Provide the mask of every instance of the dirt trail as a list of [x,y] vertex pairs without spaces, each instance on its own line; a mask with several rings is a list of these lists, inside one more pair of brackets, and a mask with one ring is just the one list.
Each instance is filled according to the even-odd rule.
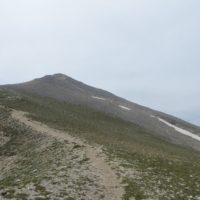
[[36,121],[31,120],[26,117],[26,113],[19,111],[13,110],[12,115],[12,117],[20,122],[25,124],[25,125],[30,127],[34,130],[41,133],[46,134],[57,139],[62,141],[63,140],[67,141],[70,143],[75,143],[79,145],[83,146],[83,150],[86,155],[89,159],[91,164],[98,174],[100,174],[100,178],[103,186],[104,186],[104,193],[105,197],[102,199],[111,200],[121,200],[124,192],[123,188],[120,183],[120,181],[117,177],[114,170],[110,167],[106,161],[105,162],[106,157],[103,153],[101,147],[93,146],[89,145],[83,140],[74,137],[64,132],[51,128],[44,124]]

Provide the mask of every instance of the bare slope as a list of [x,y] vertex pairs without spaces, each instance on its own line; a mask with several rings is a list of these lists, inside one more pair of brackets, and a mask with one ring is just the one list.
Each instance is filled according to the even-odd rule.
[[199,141],[193,138],[183,134],[172,127],[161,121],[158,119],[160,118],[175,126],[191,133],[196,134],[200,136],[200,128],[196,126],[174,117],[136,104],[114,95],[106,91],[92,87],[91,87],[62,74],[56,74],[54,75],[49,75],[42,78],[36,79],[32,81],[20,84],[11,85],[3,86],[11,89],[53,98],[61,101],[65,101],[71,103],[90,107],[99,111],[109,113],[113,115],[134,123],[151,131],[155,135],[166,139],[174,143],[192,147],[200,151],[200,146]]
[[[104,198],[108,190],[113,194],[113,190],[117,192],[121,191],[118,181],[122,180],[124,191],[123,200],[140,200],[144,199],[149,200],[170,200],[174,199],[187,200],[198,200],[200,196],[200,153],[189,148],[184,148],[178,145],[174,145],[151,135],[150,131],[134,124],[95,110],[83,106],[79,106],[61,101],[57,101],[51,98],[25,94],[20,92],[0,90],[0,104],[5,106],[0,108],[0,137],[2,138],[0,148],[0,194],[3,199],[13,199],[15,196],[17,200],[28,199],[84,199],[95,198],[99,199]],[[11,118],[9,113],[7,107],[28,113],[28,120],[23,116],[21,112],[16,111],[15,118],[22,120],[25,123],[20,123]],[[69,133],[73,137],[77,138],[74,143],[69,140],[64,139],[64,133]],[[78,144],[78,140],[85,141],[83,145]],[[109,185],[113,186],[117,186],[116,190],[109,188]],[[109,174],[111,176],[115,183],[109,181]],[[95,147],[94,152],[89,150],[91,146]],[[102,183],[107,186],[102,188]],[[36,125],[38,131],[34,131]],[[102,155],[108,160],[102,159]],[[103,149],[103,154],[99,150]],[[117,180],[115,175],[120,178]],[[101,148],[95,148],[101,146]]]
[[[25,113],[12,109],[12,118],[4,108],[0,109],[0,117],[4,115],[5,121],[0,120],[0,139],[5,139],[0,144],[1,153],[0,154],[0,200],[15,199],[19,200],[26,199],[32,200],[37,199],[47,199],[52,200],[56,199],[60,200],[65,199],[76,200],[74,199],[93,200],[122,200],[124,192],[121,181],[117,176],[116,172],[106,161],[106,156],[102,151],[100,146],[91,146],[85,141],[71,136],[65,132],[58,131],[43,124],[29,119],[25,115]],[[12,126],[16,127],[12,130],[16,133],[11,132]]]
[[[22,123],[33,129],[34,131],[53,137],[62,142],[66,142],[70,145],[75,145],[75,148],[81,148],[81,153],[80,151],[78,156],[80,157],[84,160],[89,162],[90,164],[90,169],[88,174],[84,174],[88,179],[90,175],[90,174],[94,174],[98,179],[99,183],[103,189],[102,196],[95,195],[95,191],[94,194],[84,194],[87,196],[86,199],[90,199],[92,200],[101,198],[102,199],[117,200],[121,200],[123,196],[123,190],[120,181],[117,177],[114,170],[105,162],[106,157],[103,153],[101,149],[101,147],[88,145],[86,141],[81,140],[80,138],[76,138],[71,136],[65,132],[62,132],[51,128],[41,123],[28,119],[25,115],[26,113],[14,110],[13,109],[12,116],[13,118]],[[83,171],[78,172],[83,175]],[[93,190],[98,190],[94,186]],[[76,178],[76,175],[74,175],[74,178]]]

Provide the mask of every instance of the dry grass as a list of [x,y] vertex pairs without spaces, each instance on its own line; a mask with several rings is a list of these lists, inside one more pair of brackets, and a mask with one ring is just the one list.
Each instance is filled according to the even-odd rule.
[[[121,161],[121,170],[131,172],[123,176],[126,192],[124,199],[128,199],[133,196],[137,199],[151,198],[155,199],[155,197],[160,200],[196,200],[200,195],[200,156],[198,152],[172,144],[154,137],[150,132],[138,126],[96,111],[88,108],[65,103],[61,103],[49,98],[45,98],[23,94],[15,94],[5,91],[0,93],[0,99],[1,103],[9,107],[25,111],[31,113],[29,117],[47,124],[55,128],[67,131],[72,134],[85,139],[91,143],[96,143],[103,146],[112,163],[114,159]],[[15,96],[8,100],[7,96],[11,96]],[[132,178],[127,177],[132,173]],[[137,176],[135,176],[134,172],[137,172]]]

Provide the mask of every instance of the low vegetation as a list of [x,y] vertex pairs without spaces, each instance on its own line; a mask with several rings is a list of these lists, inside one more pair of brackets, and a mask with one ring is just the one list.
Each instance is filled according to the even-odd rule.
[[[171,144],[163,140],[156,138],[148,131],[136,125],[108,115],[103,113],[97,112],[89,108],[56,101],[50,98],[40,97],[20,92],[16,92],[5,90],[0,90],[0,104],[10,109],[12,108],[28,112],[30,117],[35,120],[43,122],[54,128],[63,130],[71,134],[86,139],[88,142],[103,145],[105,152],[108,156],[108,162],[113,162],[118,161],[119,165],[117,169],[123,180],[122,183],[125,189],[124,200],[130,199],[134,197],[136,200],[145,199],[174,200],[200,200],[200,157],[199,152],[179,146]],[[16,176],[20,176],[20,181],[24,184],[31,178],[33,183],[39,184],[40,176],[36,178],[28,172],[35,170],[39,171],[45,168],[52,165],[52,158],[57,155],[53,153],[55,149],[59,149],[62,147],[52,143],[45,151],[51,151],[52,155],[48,160],[41,158],[49,153],[40,152],[40,160],[36,151],[39,138],[29,134],[29,131],[23,129],[19,131],[15,126],[10,126],[1,127],[2,131],[9,134],[10,141],[1,147],[0,152],[1,156],[9,155],[14,156],[20,152],[26,159],[20,162],[19,166],[28,165],[23,173],[23,177],[16,172],[12,173]],[[6,176],[0,183],[0,189],[4,188],[8,186],[12,190],[14,186],[14,176]],[[48,191],[43,191],[43,187],[37,187],[46,198],[48,195]],[[37,160],[30,160],[25,156],[31,153]],[[10,191],[6,196],[12,196],[13,191]],[[26,198],[26,194],[17,194],[23,196]],[[6,117],[8,114],[4,110]],[[45,174],[42,170],[40,174]],[[24,134],[22,139],[21,133]],[[15,180],[19,179],[15,177]]]

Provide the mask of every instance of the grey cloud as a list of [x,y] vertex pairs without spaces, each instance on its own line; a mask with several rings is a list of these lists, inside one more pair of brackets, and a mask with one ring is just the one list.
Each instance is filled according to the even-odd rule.
[[200,104],[198,100],[200,96],[200,81],[199,77],[200,71],[200,59],[199,55],[200,49],[200,28],[199,23],[200,15],[199,11],[200,1],[196,0],[185,1],[179,0],[172,0],[166,1],[154,0],[150,1],[146,0],[100,0],[76,0],[72,1],[64,0],[1,0],[0,5],[0,76],[0,84],[20,82],[25,81],[48,74],[61,72],[97,87],[101,87],[138,103],[155,108],[197,123]]

